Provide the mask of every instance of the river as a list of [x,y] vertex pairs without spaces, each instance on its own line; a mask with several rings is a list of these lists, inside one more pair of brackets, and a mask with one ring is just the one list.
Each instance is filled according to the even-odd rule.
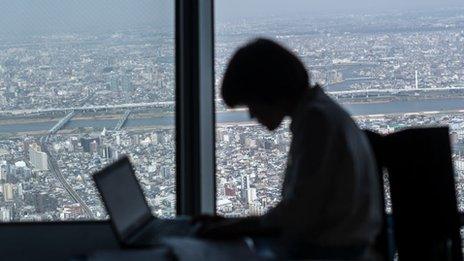
[[[464,99],[460,98],[454,99],[438,99],[422,100],[394,101],[382,103],[348,104],[343,105],[351,115],[356,116],[378,114],[386,114],[409,113],[429,111],[453,111],[464,110]],[[0,133],[28,132],[45,131],[51,129],[58,121],[47,121],[45,122],[38,122],[0,125]],[[116,125],[119,119],[81,119],[77,118],[70,121],[64,128],[67,129],[82,127],[91,127],[113,129]],[[149,126],[165,126],[174,125],[174,121],[173,117],[163,116],[148,118],[133,118],[134,115],[130,115],[124,127]],[[218,123],[241,122],[249,121],[249,117],[246,111],[235,111],[233,112],[222,112],[218,113],[216,119]]]

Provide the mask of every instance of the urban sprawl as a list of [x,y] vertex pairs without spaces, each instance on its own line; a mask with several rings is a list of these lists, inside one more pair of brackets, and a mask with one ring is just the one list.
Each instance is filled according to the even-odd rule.
[[[124,155],[129,155],[153,213],[161,217],[175,216],[175,130],[174,125],[175,95],[174,32],[158,28],[143,27],[135,29],[110,32],[64,33],[18,37],[0,36],[0,222],[105,219],[106,214],[91,177],[93,173]],[[349,110],[361,128],[387,133],[415,126],[449,126],[455,166],[455,175],[460,211],[464,210],[464,19],[461,10],[375,15],[353,15],[338,17],[269,17],[218,23],[216,27],[216,88],[220,87],[221,77],[230,56],[238,46],[257,36],[270,37],[284,44],[298,54],[312,72],[312,82],[319,82],[329,94]],[[219,121],[216,126],[217,194],[217,213],[229,216],[259,215],[278,202],[291,137],[288,120],[273,134],[251,120]],[[229,113],[218,96],[216,106],[221,113]]]

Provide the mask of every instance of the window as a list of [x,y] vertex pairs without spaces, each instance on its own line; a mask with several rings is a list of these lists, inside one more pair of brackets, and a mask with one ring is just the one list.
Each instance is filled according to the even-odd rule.
[[[216,83],[217,93],[225,67],[231,55],[238,46],[255,37],[267,37],[282,43],[295,52],[306,64],[312,75],[312,81],[320,83],[329,94],[346,108],[361,127],[385,133],[411,126],[447,124],[451,127],[451,138],[454,149],[453,157],[456,163],[456,175],[459,209],[464,210],[464,53],[464,5],[457,1],[375,1],[293,1],[288,3],[281,1],[236,1],[216,0]],[[220,214],[235,216],[261,214],[278,202],[289,142],[288,121],[275,133],[269,133],[248,118],[246,110],[229,110],[219,101],[216,108],[217,118],[216,130],[217,134],[217,209]]]
[[91,174],[124,154],[130,155],[148,202],[157,216],[168,217],[175,215],[175,138],[174,111],[175,107],[174,10],[174,1],[127,0],[113,1],[103,0],[65,1],[51,0],[41,1],[19,0],[0,3],[0,130],[0,222],[104,219],[106,214],[91,180]]

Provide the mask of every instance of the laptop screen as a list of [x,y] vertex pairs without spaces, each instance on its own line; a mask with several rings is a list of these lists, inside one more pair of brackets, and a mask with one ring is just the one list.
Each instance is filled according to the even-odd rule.
[[140,222],[146,221],[148,218],[152,217],[150,209],[147,204],[140,186],[136,178],[130,162],[127,158],[123,158],[102,170],[94,175],[94,179],[106,206],[108,212],[115,228],[121,238],[125,237],[140,225]]

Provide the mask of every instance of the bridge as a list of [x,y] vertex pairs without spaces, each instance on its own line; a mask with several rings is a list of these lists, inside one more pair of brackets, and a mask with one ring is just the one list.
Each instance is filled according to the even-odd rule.
[[114,130],[117,131],[121,130],[128,118],[131,112],[131,110],[127,110],[127,112],[126,110],[123,116],[118,122]]
[[359,66],[378,66],[382,64],[380,62],[360,61],[335,61],[331,63],[330,63],[315,65],[309,66],[310,69],[318,69],[335,68],[340,67]]
[[334,91],[328,92],[329,94],[336,95],[340,95],[361,94],[388,94],[409,93],[425,92],[424,93],[430,92],[451,91],[464,91],[464,86],[462,87],[458,86],[460,87],[447,87],[425,88],[421,88],[415,89],[417,88],[403,89],[370,89],[356,90],[338,91]]
[[104,111],[116,109],[123,109],[130,110],[128,109],[149,108],[169,108],[175,105],[175,101],[168,101],[164,102],[160,102],[138,103],[131,103],[111,105],[95,105],[85,106],[69,107],[47,108],[30,109],[14,110],[7,110],[0,112],[0,115],[17,115],[30,114],[51,113],[67,111],[84,112],[90,111],[94,112],[99,111]]
[[66,125],[71,119],[71,118],[75,116],[76,112],[73,110],[63,118],[55,125],[49,130],[49,135],[54,134]]
[[347,78],[343,81],[341,82],[348,81],[359,81],[370,80],[374,80],[377,78],[371,77],[355,77],[351,78]]
[[[132,110],[150,108],[173,108],[176,102],[172,101],[166,101],[164,102],[134,103],[130,103],[113,105],[98,105],[75,107],[45,108],[13,110],[5,110],[0,112],[0,115],[10,116],[25,115],[31,114],[33,115],[45,113],[61,113],[64,111],[87,112],[106,111],[115,109],[118,110]],[[401,93],[416,92],[450,91],[464,91],[464,86],[454,86],[450,87],[419,88],[401,89],[398,88],[394,89],[391,88],[387,89],[372,89],[358,90],[336,91],[328,91],[328,93],[337,96],[347,95],[372,94],[376,95],[383,94],[389,94],[389,95]],[[222,99],[215,99],[215,103],[220,103]],[[355,78],[350,78],[349,80],[357,79]]]

